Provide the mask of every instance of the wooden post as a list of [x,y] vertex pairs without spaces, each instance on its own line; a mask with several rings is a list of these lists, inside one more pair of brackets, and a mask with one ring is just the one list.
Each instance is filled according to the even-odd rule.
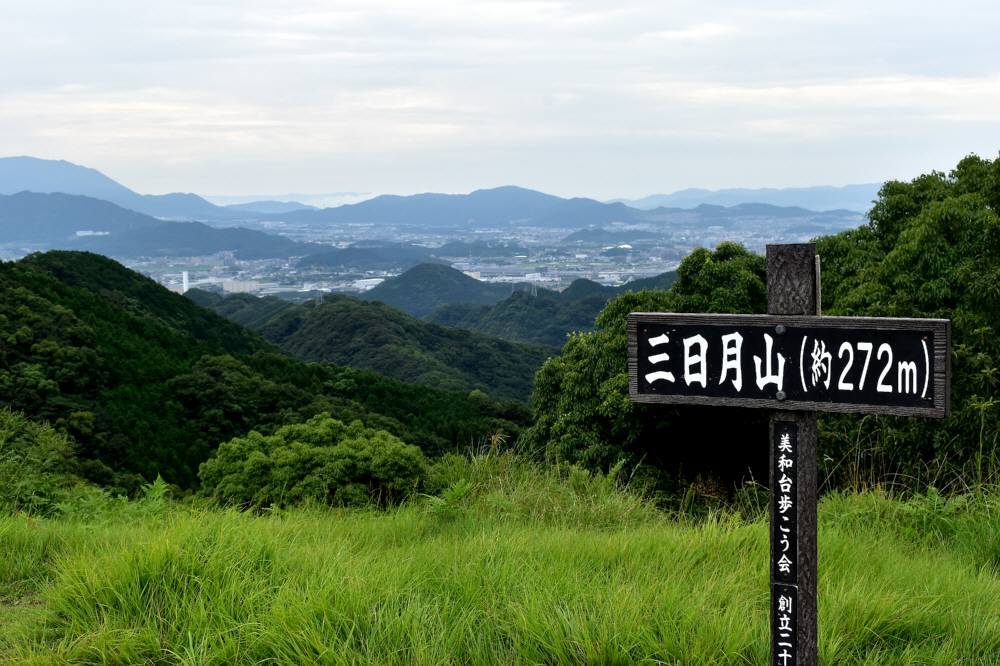
[[[770,420],[770,485],[771,489],[770,534],[771,561],[770,570],[771,597],[771,663],[780,666],[817,666],[817,425],[815,412],[773,411]],[[818,315],[820,286],[815,244],[768,245],[766,255],[768,315]],[[774,332],[784,334],[784,327],[779,325]],[[779,390],[778,399],[784,399],[784,393]]]

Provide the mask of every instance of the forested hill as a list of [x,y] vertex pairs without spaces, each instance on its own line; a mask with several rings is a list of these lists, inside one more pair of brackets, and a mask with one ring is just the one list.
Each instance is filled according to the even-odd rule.
[[586,279],[577,280],[562,292],[532,286],[528,283],[490,283],[475,279],[454,268],[445,265],[428,263],[418,265],[393,278],[388,279],[363,295],[366,300],[383,302],[419,318],[450,326],[457,326],[514,341],[561,347],[567,332],[575,330],[591,330],[596,316],[610,298],[628,291],[669,288],[676,275],[674,271],[633,281],[621,287],[608,287]]
[[364,294],[366,300],[379,301],[400,309],[416,317],[424,317],[440,306],[451,304],[491,305],[502,300],[525,286],[482,282],[446,265],[427,263],[416,266],[396,277],[388,279]]
[[438,308],[427,317],[428,321],[479,332],[513,341],[554,346],[561,346],[570,332],[590,331],[594,329],[595,319],[610,299],[622,293],[652,289],[668,289],[676,278],[676,272],[671,271],[657,276],[633,281],[621,287],[608,287],[586,279],[577,279],[562,292],[539,290],[535,292],[519,291],[493,305],[450,304]]
[[404,381],[464,392],[479,389],[495,396],[527,400],[530,395],[534,374],[546,358],[557,353],[557,349],[516,343],[424,322],[383,303],[361,301],[347,296],[329,295],[319,301],[295,304],[273,297],[262,298],[241,294],[226,297],[192,289],[187,295],[196,302],[236,322],[249,327],[294,356],[308,361],[329,361],[341,365],[372,370]]
[[196,483],[198,465],[222,442],[255,428],[265,431],[327,411],[346,422],[358,418],[432,452],[464,446],[498,429],[515,435],[528,418],[523,406],[401,383],[370,372],[324,364],[307,364],[291,358],[260,337],[102,256],[76,252],[50,252],[0,264],[0,402],[35,419],[46,420],[75,440],[84,476],[104,484],[128,488],[161,474],[169,481],[188,487]]

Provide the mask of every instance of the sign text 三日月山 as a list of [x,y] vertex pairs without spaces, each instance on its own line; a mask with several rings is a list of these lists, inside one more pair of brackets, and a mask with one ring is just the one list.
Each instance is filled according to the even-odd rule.
[[944,416],[948,406],[947,384],[949,328],[948,320],[756,315],[705,315],[634,313],[629,317],[630,365],[630,389],[633,400],[643,402],[701,404],[843,412],[886,413],[903,415]]

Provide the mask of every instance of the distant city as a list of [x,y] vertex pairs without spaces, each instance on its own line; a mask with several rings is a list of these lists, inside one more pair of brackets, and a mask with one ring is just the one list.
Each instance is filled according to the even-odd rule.
[[[0,252],[6,260],[47,249],[84,249],[106,254],[178,292],[193,288],[224,293],[277,294],[293,300],[327,292],[362,293],[420,263],[443,263],[483,282],[533,285],[559,291],[581,277],[612,287],[673,270],[696,246],[713,247],[723,240],[736,241],[759,253],[767,243],[801,241],[864,224],[864,211],[877,192],[879,184],[775,190],[690,190],[631,201],[602,202],[591,199],[565,199],[518,187],[502,187],[459,195],[378,196],[324,209],[299,201],[252,200],[252,196],[219,198],[220,206],[194,194],[140,195],[95,170],[65,162],[19,157],[0,159]],[[355,192],[339,195],[360,198]]]

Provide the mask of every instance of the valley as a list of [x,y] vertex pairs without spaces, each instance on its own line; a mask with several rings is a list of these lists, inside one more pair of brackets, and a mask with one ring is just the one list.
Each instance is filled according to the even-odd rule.
[[188,286],[223,293],[279,294],[296,301],[322,293],[360,294],[418,264],[432,262],[451,266],[483,282],[560,291],[579,278],[614,287],[672,270],[696,247],[713,247],[727,239],[759,252],[769,242],[796,242],[854,227],[863,222],[863,213],[842,209],[819,211],[799,207],[746,202],[727,206],[703,203],[686,208],[660,206],[641,208],[583,198],[566,199],[519,187],[501,187],[460,194],[382,195],[362,202],[323,209],[272,202],[219,207],[196,195],[140,195],[96,171],[68,163],[24,158],[0,158],[0,256],[13,259],[32,251],[52,249],[90,250],[111,256],[176,291]]

